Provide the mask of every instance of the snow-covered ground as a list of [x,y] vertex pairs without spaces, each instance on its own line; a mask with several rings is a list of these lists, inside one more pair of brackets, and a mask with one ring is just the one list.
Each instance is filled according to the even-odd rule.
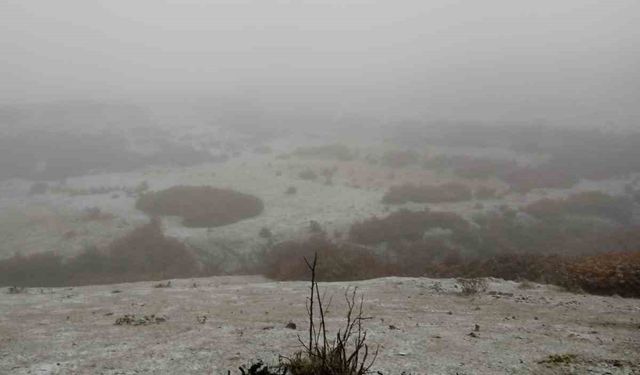
[[[299,349],[297,336],[306,336],[305,300],[309,285],[304,282],[272,282],[259,277],[235,276],[197,279],[172,280],[170,288],[155,288],[152,282],[71,288],[29,289],[19,294],[6,294],[6,288],[0,296],[0,374],[224,374],[253,359],[276,360],[278,355],[288,355]],[[373,318],[365,323],[370,344],[380,349],[375,369],[387,374],[413,373],[422,374],[640,374],[640,300],[571,294],[550,286],[521,284],[491,279],[487,291],[473,296],[460,296],[455,279],[436,280],[423,278],[385,278],[352,283],[321,283],[320,288],[334,298],[328,316],[330,334],[341,324],[345,307],[343,296],[347,287],[357,287],[364,300],[365,314]],[[137,318],[153,315],[167,319],[156,324],[137,326],[115,325],[116,319],[131,313]],[[565,363],[543,364],[550,355],[565,355]],[[297,324],[295,330],[285,327],[290,322]]]

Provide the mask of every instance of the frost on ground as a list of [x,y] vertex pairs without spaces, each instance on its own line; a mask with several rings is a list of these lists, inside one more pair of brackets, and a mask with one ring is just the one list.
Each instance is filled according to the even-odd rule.
[[[159,287],[153,282],[70,288],[41,289],[33,288],[0,295],[0,373],[5,374],[222,374],[254,359],[270,361],[299,349],[298,335],[305,337],[307,282],[275,282],[252,276],[235,276],[172,281]],[[418,374],[640,374],[640,300],[572,294],[547,286],[490,280],[486,292],[464,297],[454,279],[437,280],[421,278],[386,278],[360,282],[319,284],[333,299],[328,316],[330,332],[335,332],[345,309],[343,295],[347,287],[356,286],[365,299],[365,312],[373,318],[367,322],[370,343],[379,345],[380,353],[375,369],[387,374],[413,373]],[[145,324],[115,324],[130,321]]]

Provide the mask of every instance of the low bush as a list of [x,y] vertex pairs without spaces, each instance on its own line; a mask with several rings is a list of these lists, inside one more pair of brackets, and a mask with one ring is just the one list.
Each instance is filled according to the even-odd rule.
[[472,199],[472,191],[468,186],[458,183],[452,182],[439,185],[423,185],[405,184],[391,187],[383,197],[382,202],[386,204],[401,204],[409,202],[424,203],[442,203],[466,201]]
[[522,254],[502,254],[483,259],[469,260],[452,265],[440,264],[434,266],[426,273],[431,276],[444,277],[480,278],[493,277],[508,280],[528,280],[537,282],[554,284],[563,286],[568,284],[568,280],[566,276],[566,267],[570,260],[565,257],[555,255],[549,256]]
[[574,285],[587,292],[595,294],[617,294],[624,297],[640,298],[640,251],[633,252],[617,252],[601,254],[580,259],[568,265],[567,269],[570,284]]
[[77,256],[67,259],[53,252],[49,252],[24,256],[18,255],[0,262],[0,285],[8,285],[36,287],[101,284],[165,279],[196,276],[200,274],[200,266],[193,252],[178,240],[164,236],[158,221],[154,220],[149,223],[133,230],[121,238],[117,239],[104,249],[88,248]]
[[485,292],[487,290],[488,286],[486,279],[482,278],[457,278],[456,281],[461,287],[460,292],[462,295],[469,296],[474,295]]
[[468,230],[469,226],[468,222],[458,215],[450,212],[431,212],[427,209],[420,211],[401,210],[390,214],[383,218],[373,217],[364,221],[352,224],[349,233],[350,240],[354,242],[367,245],[385,242],[393,242],[401,240],[417,240],[422,239],[426,231],[433,228],[439,228],[455,230]]
[[395,271],[391,267],[378,257],[369,249],[347,244],[338,244],[331,241],[322,235],[316,235],[304,240],[283,242],[276,244],[267,251],[262,268],[262,273],[269,278],[277,280],[308,280],[309,275],[307,274],[303,257],[311,258],[316,253],[323,259],[318,268],[318,281],[338,281],[367,279],[391,275]]
[[136,202],[136,208],[152,216],[158,215],[179,216],[183,218],[183,225],[190,227],[215,227],[230,224],[259,215],[264,209],[263,203],[258,197],[227,189],[222,189],[206,186],[175,186],[168,189],[156,192],[148,192],[142,195]]
[[627,198],[623,197],[614,197],[598,191],[588,191],[574,194],[566,198],[556,199],[543,199],[525,206],[522,210],[527,213],[538,218],[549,219],[567,215],[585,215],[598,216],[612,220],[622,224],[630,224],[633,218],[633,206]]
[[513,190],[522,193],[526,193],[537,188],[569,188],[573,186],[579,181],[579,177],[568,169],[559,168],[548,164],[536,167],[520,167],[513,170],[501,177]]

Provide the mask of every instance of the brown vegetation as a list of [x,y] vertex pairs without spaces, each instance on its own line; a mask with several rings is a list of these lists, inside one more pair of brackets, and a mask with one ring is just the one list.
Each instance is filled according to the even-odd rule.
[[618,252],[602,254],[581,259],[567,266],[570,282],[585,291],[590,293],[599,294],[617,294],[624,297],[640,297],[640,251],[633,252]]
[[338,244],[329,240],[325,236],[317,235],[301,241],[288,241],[277,244],[269,249],[264,259],[263,272],[266,276],[276,280],[309,280],[303,257],[312,258],[316,253],[324,260],[318,265],[317,276],[319,281],[358,280],[379,277],[383,275],[389,275],[393,273],[370,249],[346,244]]
[[575,173],[569,169],[565,169],[549,164],[536,167],[520,167],[508,173],[501,177],[514,190],[521,193],[526,193],[537,188],[569,188],[573,186],[579,181],[579,177]]
[[417,211],[401,210],[390,214],[383,218],[373,217],[364,221],[352,224],[349,233],[350,240],[354,242],[367,245],[385,242],[393,242],[401,240],[418,240],[423,238],[425,231],[432,228],[463,230],[469,229],[469,223],[457,214],[449,212],[432,212],[427,209],[421,211]]
[[215,227],[234,223],[260,214],[264,208],[263,202],[258,197],[227,189],[222,189],[206,186],[175,186],[168,189],[156,192],[149,192],[142,195],[136,203],[136,207],[150,215],[158,215],[179,216],[183,218],[183,225],[190,227]]
[[544,218],[548,219],[565,215],[587,215],[598,216],[616,221],[622,224],[627,224],[631,222],[633,214],[631,202],[622,197],[614,197],[598,191],[590,191],[575,194],[563,199],[543,199],[533,203],[523,208],[523,211],[538,218]]
[[122,238],[117,239],[104,249],[89,248],[76,257],[66,259],[55,253],[51,252],[22,256],[18,254],[13,257],[0,262],[0,285],[32,286],[36,287],[99,284],[152,280],[195,276],[199,274],[199,265],[192,251],[176,239],[164,236],[158,221],[154,220],[147,224],[136,228]]

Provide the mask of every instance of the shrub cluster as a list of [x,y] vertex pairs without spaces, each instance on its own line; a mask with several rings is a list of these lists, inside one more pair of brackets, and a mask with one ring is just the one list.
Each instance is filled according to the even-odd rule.
[[193,252],[178,240],[165,236],[158,221],[153,219],[150,223],[136,228],[121,238],[115,240],[105,249],[89,248],[77,256],[67,259],[52,252],[41,253],[28,256],[16,255],[0,262],[0,285],[9,285],[37,287],[100,284],[185,277],[191,277],[199,274],[199,265]]
[[548,219],[560,217],[564,215],[583,215],[598,216],[616,221],[621,224],[628,224],[632,221],[633,215],[633,206],[627,198],[621,197],[614,197],[598,191],[591,191],[574,194],[564,199],[544,199],[530,204],[523,209],[523,211],[538,218]]
[[339,244],[331,241],[323,235],[315,235],[304,240],[283,242],[276,244],[268,250],[264,260],[262,271],[267,277],[277,280],[308,280],[309,275],[305,266],[304,257],[311,258],[316,254],[324,260],[318,265],[317,276],[319,281],[359,280],[385,276],[393,274],[394,270],[388,268],[389,266],[371,250],[363,247],[346,244]]
[[517,168],[501,177],[506,183],[510,185],[511,189],[518,192],[525,193],[537,188],[569,188],[575,185],[580,179],[578,175],[570,169],[561,168],[558,166],[550,164],[545,164],[540,166],[534,167],[529,166]]
[[640,297],[640,251],[634,252],[616,252],[597,255],[580,259],[572,263],[567,266],[569,281],[571,285],[574,285],[587,292],[597,294],[617,294],[624,297]]
[[423,185],[405,184],[397,186],[393,186],[387,191],[383,197],[382,202],[388,204],[401,204],[409,202],[424,203],[435,203],[458,202],[472,199],[472,190],[467,186],[460,183],[451,182],[439,185]]
[[168,189],[156,192],[149,192],[142,195],[136,202],[136,208],[152,216],[158,215],[179,216],[183,218],[183,225],[190,227],[215,227],[230,224],[259,215],[264,209],[263,203],[258,197],[227,189],[221,189],[208,186],[175,186]]
[[410,211],[405,209],[390,214],[383,218],[373,217],[363,221],[352,224],[349,233],[349,237],[351,241],[361,244],[368,245],[386,242],[396,242],[402,240],[416,241],[422,239],[426,231],[433,228],[439,228],[453,230],[469,230],[469,223],[460,216],[454,213],[448,212],[432,212],[427,209],[420,211]]
[[[477,217],[473,225],[455,213],[401,210],[380,218],[376,217],[352,224],[347,243],[331,241],[321,236],[304,241],[281,243],[271,250],[266,258],[269,265],[267,275],[276,279],[296,280],[303,277],[304,264],[291,260],[300,254],[310,256],[314,251],[323,252],[324,265],[330,268],[328,280],[349,280],[393,275],[402,276],[461,277],[465,278],[494,277],[510,280],[528,280],[582,289],[595,293],[632,295],[626,285],[633,285],[640,267],[631,260],[637,258],[612,255],[617,265],[596,269],[597,261],[585,261],[594,254],[623,250],[629,254],[640,249],[640,237],[636,228],[603,226],[588,220],[584,221],[572,215],[567,218],[549,220],[535,219],[513,210],[506,209]],[[623,276],[617,275],[618,279],[602,276],[614,269],[619,270]],[[620,268],[623,260],[630,264],[629,268]]]

